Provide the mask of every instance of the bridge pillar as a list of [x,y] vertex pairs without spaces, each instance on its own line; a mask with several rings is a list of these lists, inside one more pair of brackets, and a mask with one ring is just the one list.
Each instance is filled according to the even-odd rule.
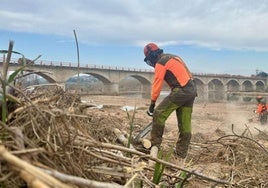
[[228,96],[228,85],[224,85],[224,96],[223,97],[225,101],[227,100]]
[[242,85],[240,84],[239,83],[238,90],[239,91],[241,92],[243,89]]
[[268,76],[266,79],[265,87],[265,91],[268,91]]
[[253,88],[253,91],[256,91],[257,87],[255,83],[252,88]]
[[151,86],[152,88],[151,84],[144,84],[142,88],[142,98],[150,99],[151,97]]
[[209,89],[208,84],[204,84],[204,88],[203,92],[204,90],[203,97],[204,95],[204,100],[207,101],[209,100]]
[[105,83],[104,85],[104,89],[103,94],[106,95],[118,95],[119,93],[119,84],[117,83]]

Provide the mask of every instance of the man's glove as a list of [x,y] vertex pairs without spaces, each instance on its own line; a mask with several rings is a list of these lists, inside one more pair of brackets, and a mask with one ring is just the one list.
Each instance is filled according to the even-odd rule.
[[147,113],[149,116],[153,116],[153,114],[155,106],[155,102],[152,101],[148,110],[147,109]]

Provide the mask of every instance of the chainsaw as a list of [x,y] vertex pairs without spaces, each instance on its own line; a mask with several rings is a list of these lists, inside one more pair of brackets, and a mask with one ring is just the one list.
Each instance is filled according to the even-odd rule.
[[135,142],[133,143],[139,143],[140,141],[140,139],[144,138],[152,129],[152,127],[153,123],[151,122],[141,130],[139,132],[136,136],[133,141]]

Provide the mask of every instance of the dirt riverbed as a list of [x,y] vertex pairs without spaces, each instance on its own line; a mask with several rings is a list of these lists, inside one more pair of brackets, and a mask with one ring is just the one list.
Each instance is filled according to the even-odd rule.
[[[233,125],[235,133],[240,134],[246,129],[248,129],[254,134],[258,134],[259,130],[264,131],[268,131],[268,125],[260,125],[257,115],[252,111],[256,109],[256,104],[241,102],[228,102],[214,103],[196,102],[194,105],[192,117],[192,133],[204,133],[206,134],[215,132],[215,130],[219,129],[227,133],[232,133],[232,125]],[[133,108],[136,108],[135,117],[140,120],[141,124],[145,125],[149,123],[152,119],[146,113],[147,108],[149,107],[150,101],[149,99],[133,98],[129,97],[111,96],[98,96],[91,96],[83,97],[82,99],[90,102],[97,105],[104,105],[104,109],[107,113],[116,114],[117,117],[124,119],[128,116],[124,109],[129,109],[130,114]],[[166,122],[166,126],[164,136],[168,139],[177,138],[177,128],[177,122],[175,113],[172,113]],[[157,103],[161,101],[160,99]]]

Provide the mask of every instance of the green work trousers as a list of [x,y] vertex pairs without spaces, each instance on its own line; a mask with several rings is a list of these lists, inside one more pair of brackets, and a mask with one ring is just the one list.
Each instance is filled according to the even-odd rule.
[[[153,125],[151,133],[151,139],[152,145],[158,146],[159,148],[162,142],[162,138],[166,121],[172,112],[176,111],[179,133],[179,137],[176,146],[176,150],[185,150],[184,148],[187,148],[186,151],[187,152],[191,137],[191,118],[194,100],[197,95],[196,87],[194,81],[190,80],[185,87],[181,87],[173,88],[168,96],[164,98],[162,102],[155,108],[153,116]],[[182,147],[183,149],[179,149]]]

